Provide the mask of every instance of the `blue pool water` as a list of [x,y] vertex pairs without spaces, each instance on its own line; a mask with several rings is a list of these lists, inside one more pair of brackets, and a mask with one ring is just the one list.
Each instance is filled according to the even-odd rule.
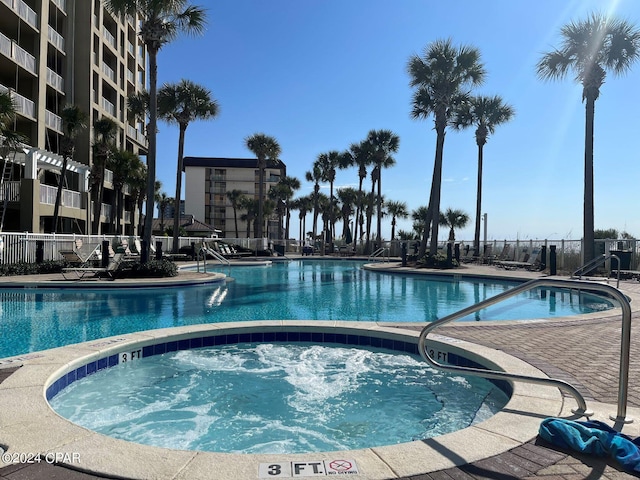
[[186,450],[245,453],[296,453],[358,449],[424,439],[458,430],[491,417],[507,403],[508,396],[489,381],[475,377],[464,377],[436,371],[416,356],[372,348],[365,349],[338,345],[268,344],[237,344],[168,353],[118,365],[77,381],[54,397],[50,403],[58,413],[77,424],[112,437],[149,445]]
[[[361,269],[362,262],[340,261],[308,261],[304,260],[256,267],[245,266],[230,268],[233,281],[211,285],[128,290],[106,288],[99,290],[56,290],[30,289],[0,290],[0,358],[136,331],[196,324],[268,319],[373,321],[384,322],[429,322],[507,290],[515,284],[497,280],[467,280],[417,275],[382,274]],[[526,319],[573,315],[612,308],[611,301],[582,292],[540,289],[491,307],[465,319],[469,321]]]

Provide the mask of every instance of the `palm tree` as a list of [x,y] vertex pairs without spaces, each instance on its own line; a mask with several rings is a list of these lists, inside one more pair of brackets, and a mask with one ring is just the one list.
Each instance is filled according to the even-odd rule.
[[415,55],[409,59],[408,71],[411,78],[410,85],[416,88],[413,97],[412,119],[425,119],[433,114],[437,138],[431,190],[429,202],[429,215],[423,237],[420,255],[424,254],[429,233],[429,224],[431,224],[431,232],[430,254],[435,255],[437,251],[437,246],[442,176],[443,152],[446,128],[449,124],[457,108],[469,99],[469,89],[482,83],[486,72],[480,60],[480,51],[470,46],[453,47],[451,40],[437,40],[426,48],[423,57]]
[[[213,99],[209,90],[188,80],[183,79],[177,84],[166,84],[158,91],[158,116],[170,124],[177,124],[179,128],[178,154],[176,176],[175,212],[180,212],[180,203],[182,184],[184,145],[186,130],[190,122],[197,120],[206,120],[215,118],[219,110],[218,103]],[[175,214],[173,221],[173,254],[177,253],[180,218],[180,214]]]
[[350,146],[349,153],[351,156],[351,163],[358,167],[359,184],[358,191],[358,198],[356,201],[356,218],[353,235],[356,240],[358,237],[358,227],[362,225],[361,219],[362,215],[362,210],[361,206],[362,202],[357,200],[363,198],[362,191],[363,180],[367,178],[367,168],[372,162],[371,145],[366,141],[362,141],[359,143],[354,143]]
[[237,213],[238,208],[242,205],[242,200],[244,197],[244,192],[238,189],[234,189],[226,192],[226,196],[233,209],[234,216],[235,232],[235,237],[239,238],[238,220]]
[[240,208],[246,210],[245,214],[241,215],[241,220],[247,222],[246,233],[247,231],[247,238],[251,238],[251,223],[253,223],[257,217],[258,207],[259,202],[255,199],[247,197],[243,197],[240,201]]
[[155,202],[158,206],[160,221],[160,227],[163,234],[165,230],[165,223],[164,225],[165,217],[165,212],[167,207],[173,202],[172,198],[167,196],[166,192],[160,192],[155,194]]
[[[337,169],[342,167],[350,162],[350,157],[337,151],[333,150],[319,155],[315,161],[314,166],[317,166],[320,172],[320,180],[330,183],[330,193],[329,200],[333,206],[334,202],[333,188]],[[334,218],[332,217],[333,209],[328,209],[327,212],[330,217],[329,220],[329,233],[327,242],[331,244],[333,243],[334,234],[333,230]]]
[[[428,206],[421,206],[411,212],[411,217],[413,221],[412,227],[414,232],[416,232],[418,237],[423,237],[425,229],[428,229],[428,223],[427,221],[430,216],[430,212]],[[424,255],[424,252],[420,252],[420,256]]]
[[114,142],[118,132],[118,127],[114,120],[108,117],[103,117],[94,123],[93,165],[91,171],[91,185],[93,201],[93,215],[92,234],[99,234],[100,221],[101,215],[106,166],[114,150]]
[[313,199],[309,196],[302,196],[304,197],[299,197],[292,202],[291,209],[295,209],[299,211],[299,230],[300,228],[299,234],[300,244],[305,244],[306,218],[307,214],[313,210]]
[[594,234],[594,208],[593,159],[595,102],[599,97],[600,89],[604,83],[607,71],[617,74],[622,74],[628,71],[640,55],[640,31],[628,22],[593,13],[587,20],[566,24],[561,30],[562,40],[561,47],[543,55],[537,66],[537,75],[543,79],[562,79],[570,70],[574,73],[576,81],[582,85],[582,98],[585,103],[586,114],[585,131],[584,209],[583,216],[584,262],[588,263],[595,257]]
[[278,184],[282,190],[282,194],[281,198],[284,207],[285,223],[285,239],[289,240],[290,224],[290,211],[292,208],[292,199],[296,191],[300,189],[301,185],[300,180],[295,177],[285,176],[280,179]]
[[257,133],[245,139],[246,147],[255,154],[258,160],[259,179],[258,208],[258,213],[257,217],[259,220],[257,224],[256,234],[256,238],[263,238],[264,206],[265,200],[264,196],[265,184],[265,172],[267,159],[272,160],[278,160],[281,152],[280,146],[274,138],[261,133]]
[[472,98],[457,111],[452,125],[456,129],[465,128],[472,125],[476,126],[475,136],[478,150],[477,195],[474,240],[474,256],[479,256],[482,188],[483,156],[483,148],[490,134],[494,133],[495,127],[511,120],[515,113],[513,108],[504,102],[500,96],[489,97],[485,96],[477,96]]
[[341,206],[341,213],[343,224],[343,231],[342,235],[346,242],[347,231],[350,221],[350,217],[353,212],[353,208],[356,204],[356,201],[358,197],[358,191],[350,186],[345,188],[340,188],[337,192],[338,199],[340,200]]
[[75,137],[86,127],[87,115],[76,105],[65,106],[60,115],[65,136],[61,138],[60,145],[60,152],[63,158],[63,162],[58,184],[54,209],[52,228],[52,233],[56,233],[58,228],[58,220],[63,188],[68,162],[73,157],[75,150]]
[[311,170],[306,172],[305,175],[306,180],[314,183],[314,189],[311,195],[313,203],[313,226],[312,231],[313,241],[316,242],[317,232],[317,221],[319,213],[320,184],[322,180],[322,173],[319,167],[314,163]]
[[371,130],[368,135],[366,141],[370,144],[373,162],[377,171],[376,177],[377,183],[377,195],[376,199],[377,209],[377,241],[379,246],[381,246],[382,238],[381,234],[382,204],[381,175],[383,168],[389,168],[395,164],[395,160],[390,154],[397,152],[399,147],[399,137],[389,130]]
[[113,173],[113,184],[115,196],[114,206],[112,218],[115,226],[114,233],[118,234],[122,234],[121,229],[121,219],[123,207],[123,188],[139,166],[141,160],[137,154],[124,150],[115,150],[108,162],[108,167]]
[[[0,154],[5,166],[9,160],[9,154],[13,153],[14,159],[20,144],[26,140],[24,136],[14,131],[14,126],[15,116],[17,112],[17,106],[9,92],[0,93]],[[5,184],[2,194],[5,202],[7,202],[9,197],[8,188],[9,184]],[[0,232],[4,227],[4,222],[6,211],[3,207],[0,219]],[[13,165],[7,167],[12,169]]]
[[[131,193],[132,203],[134,207],[133,217],[132,219],[135,223],[136,217],[139,221],[142,217],[142,212],[146,191],[147,174],[146,173],[146,166],[139,157],[135,162],[134,167],[127,181],[131,189]],[[134,223],[133,227],[134,234],[140,235],[139,224]],[[138,216],[135,215],[135,210],[138,210]]]
[[399,201],[390,201],[386,203],[387,212],[392,218],[391,227],[392,225],[391,234],[391,240],[393,240],[395,236],[396,220],[398,218],[408,218],[409,214],[406,203]]
[[445,226],[450,228],[448,240],[451,243],[455,242],[455,228],[464,228],[468,224],[469,220],[469,215],[461,210],[448,208],[444,213],[440,213],[439,221],[440,225]]
[[[187,0],[104,0],[105,6],[112,13],[119,15],[139,15],[142,19],[140,27],[140,35],[148,53],[149,59],[149,122],[147,131],[148,141],[147,166],[148,175],[147,192],[147,199],[154,199],[156,174],[156,144],[158,107],[157,102],[157,54],[162,47],[176,38],[180,32],[198,34],[203,33],[206,25],[206,14],[203,8],[190,5]],[[143,239],[149,247],[151,242],[154,205],[153,201],[147,201]]]

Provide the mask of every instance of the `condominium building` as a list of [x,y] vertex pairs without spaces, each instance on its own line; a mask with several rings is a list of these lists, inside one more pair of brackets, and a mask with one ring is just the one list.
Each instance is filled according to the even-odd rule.
[[[255,199],[259,199],[259,175],[257,159],[194,157],[184,157],[185,185],[185,213],[190,214],[221,231],[220,236],[226,238],[236,238],[236,233],[233,207],[226,194],[236,189],[242,192],[244,196]],[[286,175],[286,165],[280,160],[268,160],[265,172],[265,194]],[[240,219],[247,211],[240,208],[237,212],[238,228],[238,238],[247,238],[247,222]],[[277,218],[270,218],[264,234],[276,239],[279,231]],[[250,233],[252,237],[255,232],[253,225],[249,225]]]
[[[75,105],[87,115],[87,128],[81,131],[75,142],[75,152],[63,182],[64,187],[60,212],[62,232],[90,233],[92,211],[89,191],[89,174],[92,163],[93,127],[98,119],[109,117],[119,126],[115,142],[117,148],[144,155],[146,147],[143,125],[126,112],[127,95],[144,90],[146,75],[146,51],[138,35],[139,19],[132,17],[116,17],[107,11],[101,0],[0,0],[0,92],[10,92],[18,111],[14,129],[26,139],[17,154],[0,148],[1,165],[3,169],[0,203],[3,218],[0,228],[9,231],[47,232],[51,230],[56,192],[62,166],[61,141],[64,136],[61,113],[66,106]],[[107,170],[101,217],[101,233],[112,233],[113,175]],[[130,190],[125,186],[124,210],[121,216],[122,233],[135,233],[137,220]]]

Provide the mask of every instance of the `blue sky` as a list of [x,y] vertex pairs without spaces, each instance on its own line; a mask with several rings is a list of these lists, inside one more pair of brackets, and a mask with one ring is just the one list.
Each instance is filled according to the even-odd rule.
[[[303,181],[298,195],[308,195],[313,188],[303,177],[320,153],[345,149],[365,138],[370,129],[390,129],[401,138],[395,166],[382,172],[384,198],[406,202],[410,211],[428,203],[435,150],[434,120],[414,121],[410,117],[412,91],[406,69],[409,56],[421,53],[434,40],[451,38],[455,45],[467,44],[479,49],[488,75],[476,94],[499,95],[517,111],[513,121],[499,127],[484,148],[483,209],[488,215],[488,239],[579,239],[582,235],[584,143],[584,110],[580,88],[569,75],[564,81],[540,81],[534,69],[542,54],[560,45],[560,29],[565,23],[584,19],[592,12],[611,13],[640,27],[640,3],[636,0],[451,0],[444,2],[413,0],[218,0],[211,2],[193,0],[208,9],[208,31],[201,37],[182,37],[159,51],[159,83],[189,79],[210,89],[221,108],[216,120],[193,122],[186,131],[186,156],[252,157],[243,140],[258,131],[278,139],[288,174]],[[636,119],[640,108],[640,62],[624,77],[608,75],[596,105],[595,128],[595,228],[616,228],[640,237],[640,222],[635,208],[640,187],[640,122]],[[457,233],[457,239],[472,239],[476,196],[477,150],[472,129],[458,132],[448,130],[445,143],[441,208],[462,209],[472,217],[469,226]],[[161,123],[158,138],[158,178],[168,196],[174,196],[178,129]],[[356,168],[337,172],[336,186],[358,186]],[[383,237],[390,236],[390,220],[383,219]],[[399,221],[399,228],[411,230],[411,220]]]

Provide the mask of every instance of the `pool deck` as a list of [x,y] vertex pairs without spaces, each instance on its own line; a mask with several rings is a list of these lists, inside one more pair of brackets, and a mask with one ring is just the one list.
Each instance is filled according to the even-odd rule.
[[[495,349],[527,362],[551,377],[569,381],[585,396],[589,408],[616,414],[621,323],[619,310],[547,321],[444,325],[438,330],[438,334]],[[638,478],[633,475],[625,473],[613,462],[561,450],[546,444],[541,439],[534,439],[502,453],[453,468],[405,477],[393,477],[407,480],[496,479],[500,480],[537,478],[558,479],[607,479]],[[632,311],[632,333],[628,395],[628,414],[636,420],[625,428],[624,432],[633,437],[640,436],[640,336],[634,329],[640,316],[640,282],[633,280],[622,280],[619,289],[631,299]],[[0,468],[0,479],[22,480],[58,479],[83,480],[114,477],[102,477],[56,465],[41,464],[18,464]],[[5,278],[0,283],[0,288],[10,286],[57,288],[73,283],[80,287],[94,288],[98,286],[107,288],[140,286],[140,280],[65,281],[60,274]],[[490,276],[525,279],[538,278],[545,274],[516,270],[505,270],[490,266],[465,266],[454,271],[456,275]],[[193,284],[219,280],[214,276],[182,271],[177,279],[144,280],[152,285]],[[408,269],[393,263],[378,263],[375,268],[406,273],[429,274],[433,271]],[[0,383],[11,377],[16,368],[13,364],[0,369]],[[399,329],[420,330],[420,325],[393,326]],[[2,432],[0,428],[0,446],[4,446]],[[573,399],[567,399],[567,407],[573,406]],[[615,286],[615,279],[609,279],[609,284]],[[367,478],[355,474],[352,478]],[[210,478],[224,478],[215,475]]]

